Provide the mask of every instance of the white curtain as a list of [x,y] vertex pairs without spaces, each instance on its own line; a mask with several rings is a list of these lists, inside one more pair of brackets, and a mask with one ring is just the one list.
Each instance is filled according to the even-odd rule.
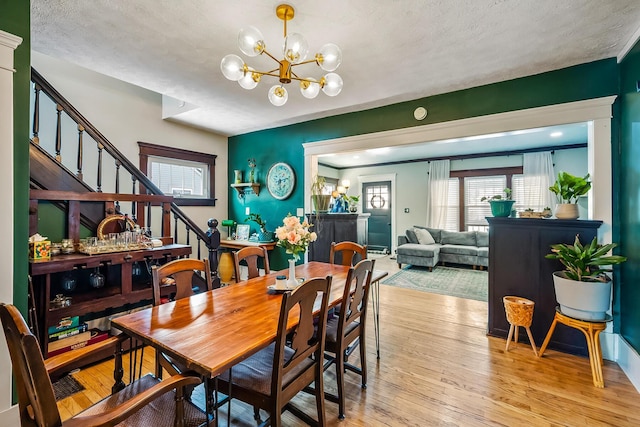
[[446,224],[448,200],[448,192],[450,169],[450,160],[439,160],[429,162],[427,185],[427,218],[426,225],[433,228],[439,228],[444,229]]
[[556,203],[554,195],[548,189],[555,181],[555,175],[553,165],[553,161],[551,152],[538,152],[534,153],[524,153],[523,159],[524,199],[521,204],[526,208],[531,208],[535,211],[541,211],[547,206],[554,212]]

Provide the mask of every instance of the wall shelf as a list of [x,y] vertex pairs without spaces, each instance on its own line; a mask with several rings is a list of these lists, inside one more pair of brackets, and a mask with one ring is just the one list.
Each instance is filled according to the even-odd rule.
[[243,198],[245,195],[247,190],[251,189],[256,196],[259,196],[260,188],[260,184],[258,183],[238,183],[236,184],[231,184],[231,187],[235,188],[238,193],[238,197]]

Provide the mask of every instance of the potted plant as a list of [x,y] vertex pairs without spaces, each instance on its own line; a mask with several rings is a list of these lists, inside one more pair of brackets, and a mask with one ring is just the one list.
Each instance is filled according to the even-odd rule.
[[504,196],[500,194],[489,197],[482,197],[480,201],[488,201],[490,204],[493,217],[507,217],[511,215],[513,205],[515,202],[512,198],[512,191],[510,188],[506,188],[502,191],[504,192]]
[[260,231],[258,234],[258,242],[270,242],[274,240],[274,233],[267,231],[266,226],[266,221],[262,219],[260,214],[255,213],[251,213],[250,215],[245,218],[245,222],[252,221],[257,223],[259,227]]
[[324,194],[326,190],[326,179],[322,176],[316,175],[313,180],[311,186],[311,196],[314,207],[315,213],[324,213],[328,212],[331,195],[327,194]]
[[584,320],[604,320],[610,305],[612,283],[610,278],[606,273],[612,271],[611,267],[605,268],[626,261],[627,257],[616,255],[606,255],[618,244],[612,243],[603,245],[598,243],[595,236],[588,246],[581,243],[577,234],[573,245],[557,244],[551,245],[552,253],[546,255],[546,259],[555,259],[561,262],[565,269],[553,273],[556,298],[562,313],[572,317]]
[[548,189],[556,195],[558,202],[555,214],[557,219],[578,219],[579,213],[577,203],[579,198],[587,193],[591,188],[591,181],[589,181],[589,174],[582,178],[570,174],[566,172],[560,172],[556,181],[553,186]]

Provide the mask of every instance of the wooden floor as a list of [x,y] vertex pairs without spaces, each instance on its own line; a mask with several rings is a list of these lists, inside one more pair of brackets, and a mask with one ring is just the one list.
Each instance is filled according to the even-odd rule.
[[[347,417],[342,421],[337,420],[337,404],[326,402],[328,426],[530,426],[640,426],[640,395],[616,364],[605,361],[604,371],[605,389],[593,387],[588,359],[548,350],[542,359],[536,359],[530,346],[521,344],[504,353],[505,340],[486,336],[487,303],[381,285],[381,360],[376,360],[372,320],[369,316],[367,349],[369,379],[366,391],[360,388],[359,377],[352,373],[346,373]],[[83,370],[73,375],[89,389],[58,402],[64,417],[68,417],[107,394],[112,384],[112,363],[107,362]],[[254,426],[251,408],[234,401],[232,411],[232,426]],[[303,395],[295,401],[312,414],[315,407],[311,398]],[[304,425],[290,414],[284,413],[284,426]],[[325,387],[334,389],[334,373],[326,372]],[[151,371],[152,351],[146,351],[147,370]],[[226,425],[226,410],[222,410],[220,425]]]

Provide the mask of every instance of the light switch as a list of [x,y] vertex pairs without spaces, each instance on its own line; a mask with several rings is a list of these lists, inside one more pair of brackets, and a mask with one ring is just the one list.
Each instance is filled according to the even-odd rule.
[[297,211],[296,216],[300,217],[304,216],[304,209],[302,208],[297,208]]
[[410,209],[408,208],[404,208],[404,213],[409,213],[410,211]]
[[246,207],[245,210],[245,215],[250,215],[250,207]]

